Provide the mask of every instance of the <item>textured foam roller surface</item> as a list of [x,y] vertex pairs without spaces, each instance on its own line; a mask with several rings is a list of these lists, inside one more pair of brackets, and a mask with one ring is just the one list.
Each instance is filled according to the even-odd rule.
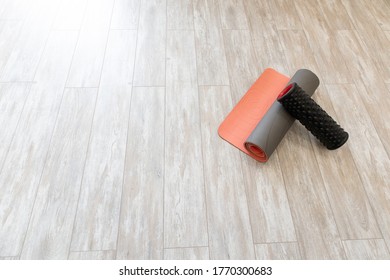
[[288,113],[298,120],[322,143],[330,150],[336,149],[342,146],[348,140],[348,133],[335,122],[333,118],[326,113],[297,83],[292,83],[283,90],[278,97],[278,101],[281,103]]

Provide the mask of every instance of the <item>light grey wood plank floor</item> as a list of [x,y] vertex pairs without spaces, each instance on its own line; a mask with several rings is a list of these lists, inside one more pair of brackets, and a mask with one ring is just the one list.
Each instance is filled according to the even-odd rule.
[[18,34],[18,38],[12,48],[12,50],[3,69],[0,79],[1,82],[13,82],[22,81],[20,82],[32,81],[39,62],[40,57],[44,48],[48,35],[48,31],[37,29],[24,25]]
[[201,85],[228,85],[229,81],[227,69],[226,55],[224,51],[224,48],[222,32],[220,20],[220,13],[218,4],[218,0],[194,0],[193,6],[194,12],[194,24],[196,45],[198,84]]
[[184,0],[180,1],[174,0],[167,0],[167,29],[170,30],[179,29],[190,30],[194,28],[193,4],[193,0]]
[[[253,47],[256,54],[257,63],[262,69],[269,68],[274,68],[283,73],[287,73],[288,72],[286,63],[281,45],[281,41],[277,33],[277,24],[270,18],[271,10],[265,0],[262,1],[254,0],[245,1],[246,16],[247,15]],[[267,29],[267,33],[263,31]]]
[[[208,228],[210,255],[211,259],[254,259],[254,251],[252,234],[247,203],[247,199],[240,161],[240,156],[237,150],[232,150],[228,145],[220,145],[218,136],[215,132],[219,125],[220,120],[227,114],[232,103],[228,87],[216,87],[206,86],[200,88],[201,114],[202,138],[202,142],[206,143],[203,147],[203,152],[206,194],[208,215]],[[230,155],[231,160],[226,160],[222,155],[226,153]]]
[[[164,197],[164,246],[169,247],[182,247],[207,246],[207,240],[206,207],[204,185],[203,166],[188,164],[188,161],[202,162],[202,142],[200,136],[199,98],[198,94],[194,35],[194,31],[170,30],[167,35],[167,71],[166,75],[165,152]],[[173,149],[177,152],[172,153]]]
[[[347,0],[343,0],[342,2],[346,8],[349,15],[358,33],[359,38],[363,43],[366,51],[375,62],[381,73],[381,75],[386,82],[390,82],[390,54],[388,46],[389,43],[383,31],[376,21],[376,17],[372,14],[370,10],[374,10],[369,6],[373,5],[369,1],[359,0],[355,1]],[[376,5],[378,10],[382,5],[377,1]],[[386,6],[382,9],[386,10]]]
[[164,107],[165,91],[164,87],[133,87],[128,132],[122,198],[117,248],[117,259],[162,259],[164,244],[164,136]]
[[383,239],[369,239],[365,240],[347,240],[343,241],[344,246],[347,255],[349,259],[364,260],[386,260],[390,259],[390,255],[386,247]]
[[[356,139],[354,145],[349,145],[354,160],[356,164],[357,170],[363,183],[379,226],[381,228],[382,236],[389,247],[390,230],[389,229],[390,221],[386,218],[389,214],[390,208],[390,197],[388,196],[390,185],[390,174],[387,167],[390,166],[390,160],[380,139],[372,123],[369,113],[365,109],[360,96],[356,95],[350,95],[350,91],[357,92],[356,85],[344,84],[346,85],[328,85],[327,88],[338,118],[345,123],[345,127],[351,132],[351,140]],[[350,118],[354,119],[354,122],[347,122]],[[348,112],[341,108],[349,108]],[[349,95],[347,99],[342,97]]]
[[[79,251],[84,250],[106,250],[115,249],[118,232],[119,215],[122,187],[129,113],[132,88],[129,82],[133,75],[136,35],[136,30],[111,30],[109,35],[104,63],[101,76],[100,85],[94,116],[87,157],[75,223],[71,250]],[[111,226],[100,227],[102,223]],[[85,224],[90,225],[85,228]]]
[[58,86],[34,85],[31,89],[17,127],[0,175],[1,202],[0,221],[1,219],[0,238],[2,241],[0,247],[1,255],[11,256],[20,254],[22,247],[28,224],[42,172],[56,119],[62,98],[63,88]]
[[69,260],[110,260],[115,259],[115,251],[109,250],[105,251],[87,251],[71,252],[69,255]]
[[90,131],[97,92],[97,89],[87,89],[80,88],[66,90],[64,94],[45,165],[41,178],[23,248],[20,259],[67,259],[71,240],[74,220],[84,167]]
[[[274,19],[275,24],[278,30],[291,30],[302,29],[302,24],[296,9],[293,1],[285,0],[264,0],[260,1],[257,1],[264,5],[269,5],[272,12],[272,15]],[[286,16],[287,13],[290,16]]]
[[261,260],[266,260],[270,259],[275,260],[297,260],[301,259],[299,248],[298,244],[296,242],[284,243],[279,242],[277,243],[259,244],[255,244],[256,255],[256,259]]
[[22,112],[24,107],[25,102],[29,93],[31,85],[28,83],[7,83],[5,84],[0,84],[0,127],[4,128],[0,136],[0,143],[2,143],[0,147],[0,168],[2,168],[4,161],[6,157],[16,129]]
[[[338,168],[339,163],[344,158],[351,158],[350,150],[343,148],[329,154],[325,148],[315,139],[311,136],[312,144],[325,186],[336,222],[338,226],[341,237],[345,239],[352,239],[365,235],[369,238],[376,238],[379,233],[376,223],[370,223],[370,221],[375,221],[369,202],[353,161],[346,161],[344,168]],[[318,69],[316,62],[312,56],[307,56],[311,51],[309,45],[305,36],[301,30],[294,31],[286,30],[278,32],[282,37],[284,42],[283,47],[286,57],[289,62],[291,71],[300,64],[312,70]],[[320,86],[314,97],[331,116],[336,116],[329,99],[327,98],[328,94],[323,86]],[[299,42],[296,46],[293,42]],[[306,57],[300,59],[297,57]]]
[[193,247],[191,248],[184,248],[168,249],[164,249],[164,259],[169,260],[208,260],[209,256],[208,247]]
[[19,257],[0,257],[0,260],[19,260]]
[[244,0],[219,0],[219,6],[221,13],[221,25],[222,29],[248,29],[248,24],[244,6]]
[[[390,123],[386,112],[390,111],[390,6],[388,0],[275,0],[10,0],[0,0],[0,190],[0,259],[327,259],[389,259],[390,244]],[[218,125],[267,66],[290,76],[299,68],[310,68],[320,77],[321,85],[314,97],[350,134],[350,140],[340,150],[328,151],[298,123],[294,125],[267,164],[258,163],[219,138],[217,134]]]
[[0,42],[0,77],[7,62],[9,58],[12,53],[13,49],[13,47],[18,37],[19,32],[21,29],[23,25],[23,21],[21,20],[0,20],[0,38],[3,38]]
[[111,21],[111,29],[137,29],[138,27],[139,16],[139,12],[141,0],[115,0],[115,3]]
[[142,1],[140,9],[138,28],[137,49],[135,69],[133,84],[136,86],[165,86],[166,44],[166,8],[166,0],[152,0],[148,1]]

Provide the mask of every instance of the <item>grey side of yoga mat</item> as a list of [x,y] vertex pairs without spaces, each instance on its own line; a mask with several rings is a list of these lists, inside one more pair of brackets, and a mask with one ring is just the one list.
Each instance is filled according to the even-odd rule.
[[[245,147],[248,144],[253,144],[262,149],[265,153],[268,159],[281,141],[295,120],[283,107],[276,99],[273,104],[261,120],[245,142]],[[299,69],[290,80],[288,84],[295,82],[311,97],[319,85],[319,79],[314,73],[306,69]]]

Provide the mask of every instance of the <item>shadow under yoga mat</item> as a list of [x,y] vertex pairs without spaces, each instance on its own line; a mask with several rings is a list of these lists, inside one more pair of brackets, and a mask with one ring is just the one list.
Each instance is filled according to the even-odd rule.
[[261,75],[227,116],[218,129],[218,134],[222,138],[248,155],[260,162],[266,162],[279,144],[295,120],[283,107],[277,100],[278,95],[287,85],[296,82],[310,97],[319,85],[319,79],[314,73],[306,69],[301,69],[297,71],[291,79],[269,67]]

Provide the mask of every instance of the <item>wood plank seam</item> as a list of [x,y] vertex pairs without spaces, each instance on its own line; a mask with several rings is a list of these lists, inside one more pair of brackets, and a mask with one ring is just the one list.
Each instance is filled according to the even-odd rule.
[[[86,152],[87,156],[89,151],[93,124],[93,121],[95,117],[96,103],[99,97],[99,93],[100,91],[98,90],[95,101],[94,111],[92,117],[92,119],[89,131],[88,146]],[[73,228],[70,241],[69,244],[69,248],[70,248],[73,241],[73,240],[75,229],[74,227],[77,215],[81,194],[81,189],[82,185],[81,185],[77,201],[77,204],[75,213],[73,221]],[[101,75],[103,71],[103,64],[105,60],[105,55],[106,53],[109,36],[108,32],[107,35],[104,53],[103,55],[102,66],[100,70],[100,75],[98,88],[100,87]],[[79,184],[82,184],[84,176],[84,173],[86,165],[86,158],[84,162],[83,173],[81,179],[81,183]],[[109,26],[110,28],[112,16],[114,5],[111,6],[113,6],[111,12],[110,22]],[[70,250],[68,250],[68,258],[69,260]],[[71,69],[70,65],[69,69],[68,78]],[[81,27],[79,33],[80,36],[81,31]],[[76,45],[75,49],[76,51],[77,43]],[[73,62],[73,57],[72,59],[72,64]],[[77,42],[80,39],[78,38]],[[85,18],[85,13],[84,16]]]
[[[53,126],[52,130],[50,134],[50,138],[43,165],[39,179],[37,185],[38,187],[34,196],[34,201],[31,209],[35,209],[35,204],[37,196],[39,192],[39,188],[44,170],[45,170],[44,166],[46,165],[47,159],[51,145],[53,136],[58,119],[59,114],[63,99],[64,95],[65,89],[62,91],[61,100],[59,103],[58,110],[56,114],[56,119]],[[25,232],[24,238],[22,244],[22,250],[23,250],[26,240],[28,230],[31,224],[31,222],[32,214],[33,210],[29,213],[29,219],[27,228]]]
[[[384,237],[382,229],[379,225],[381,224],[378,221],[377,216],[372,205],[372,202],[366,188],[363,180],[361,176],[360,172],[357,172],[359,176],[359,180],[361,183],[369,204],[375,220],[376,225],[377,224],[383,240],[384,238]],[[352,156],[351,155],[351,159],[354,165],[356,170],[358,170],[358,168],[354,157]],[[334,107],[333,102],[331,102],[331,105],[337,117],[337,112]],[[361,100],[363,104],[366,111],[367,111],[366,104]],[[354,83],[349,83],[349,84],[355,86],[356,88],[356,84]],[[389,252],[390,251],[390,247],[385,243],[388,248]],[[356,240],[354,239],[341,239],[344,240]],[[352,155],[352,152],[348,146],[348,148]],[[369,116],[371,121],[372,122],[371,116]],[[358,240],[364,240],[362,239],[355,239]],[[324,84],[327,85],[329,85],[329,83]],[[376,130],[375,126],[373,125],[375,130]],[[361,99],[360,96],[357,98]],[[378,138],[381,140],[382,143],[382,139]],[[377,238],[373,238],[371,239],[375,239]],[[376,134],[378,134],[377,131]]]
[[[362,177],[363,176],[359,171],[358,164],[353,154],[352,152],[352,160],[355,166],[358,171],[358,174],[359,178],[363,185],[365,193],[368,198],[368,201],[371,208],[374,214],[374,218],[379,228],[379,230],[383,239],[386,240],[385,236],[383,233],[382,224],[378,222],[378,218],[379,220],[381,218],[377,216],[378,214],[373,205],[376,199],[375,197],[370,196],[367,189],[369,186],[367,187],[365,183],[362,182],[366,182],[365,181]],[[375,128],[374,124],[367,110],[361,97],[358,95],[356,98],[361,101],[359,102],[364,104],[363,105],[364,111],[365,112],[368,118],[367,119],[371,126]],[[375,134],[382,144],[381,140],[379,136],[375,130]],[[385,241],[385,245],[389,251],[390,247]],[[340,119],[339,114],[336,110],[335,112],[336,116]],[[356,84],[351,84],[354,88],[358,89],[357,88]],[[335,106],[333,103],[332,101],[332,105]],[[382,146],[384,149],[383,145],[383,143]]]
[[[128,146],[129,131],[129,127],[131,112],[132,99],[134,90],[134,86],[132,85],[132,95],[130,99],[128,118],[127,133],[126,140],[125,151],[128,149],[127,144]],[[122,186],[121,197],[120,202],[121,204],[119,212],[119,221],[120,221],[122,214],[122,208],[123,192],[123,188],[125,180],[125,176],[123,174],[122,181]],[[138,10],[137,32],[135,42],[135,49],[137,49],[139,26],[140,18],[140,13],[141,5],[140,3]],[[116,252],[115,251],[116,258],[117,256],[119,239],[120,229],[120,223],[118,223],[118,227],[116,244],[115,248]],[[133,74],[131,78],[130,84],[134,84],[133,83],[134,76],[135,74],[135,69],[136,59],[134,59],[133,68]],[[127,152],[126,152],[125,153],[125,159],[124,157],[125,163],[123,169],[123,173],[125,173],[126,164],[127,160]],[[115,7],[115,2],[114,5]]]
[[17,128],[18,128],[21,117],[23,113],[26,102],[30,93],[31,87],[30,85],[30,87],[23,103],[23,107],[22,108],[16,125],[10,142],[8,147],[7,151],[4,156],[4,161],[0,163],[0,173],[1,175],[5,162],[5,161],[8,155],[9,151],[11,147],[11,143],[13,142]]
[[[209,217],[208,211],[207,198],[207,193],[205,183],[205,169],[204,164],[205,158],[204,160],[203,140],[201,136],[200,139],[201,146],[202,160],[202,165],[203,181],[203,185],[205,204],[206,220],[207,240],[208,256],[210,260],[211,258],[209,247],[210,242],[209,227],[209,222],[207,217]],[[199,116],[199,129],[200,133],[202,132],[201,115],[201,111],[200,107],[201,105],[199,91],[200,86],[199,83],[198,73],[198,69],[196,69],[196,79],[198,95],[198,102],[199,110],[198,108]],[[195,20],[192,21],[193,25],[194,42],[195,48],[195,61],[197,67],[198,65],[198,53],[196,50],[198,49],[196,37],[195,39]],[[193,12],[194,10],[194,1],[192,1],[192,5],[191,6]],[[165,154],[164,157],[165,159]]]

